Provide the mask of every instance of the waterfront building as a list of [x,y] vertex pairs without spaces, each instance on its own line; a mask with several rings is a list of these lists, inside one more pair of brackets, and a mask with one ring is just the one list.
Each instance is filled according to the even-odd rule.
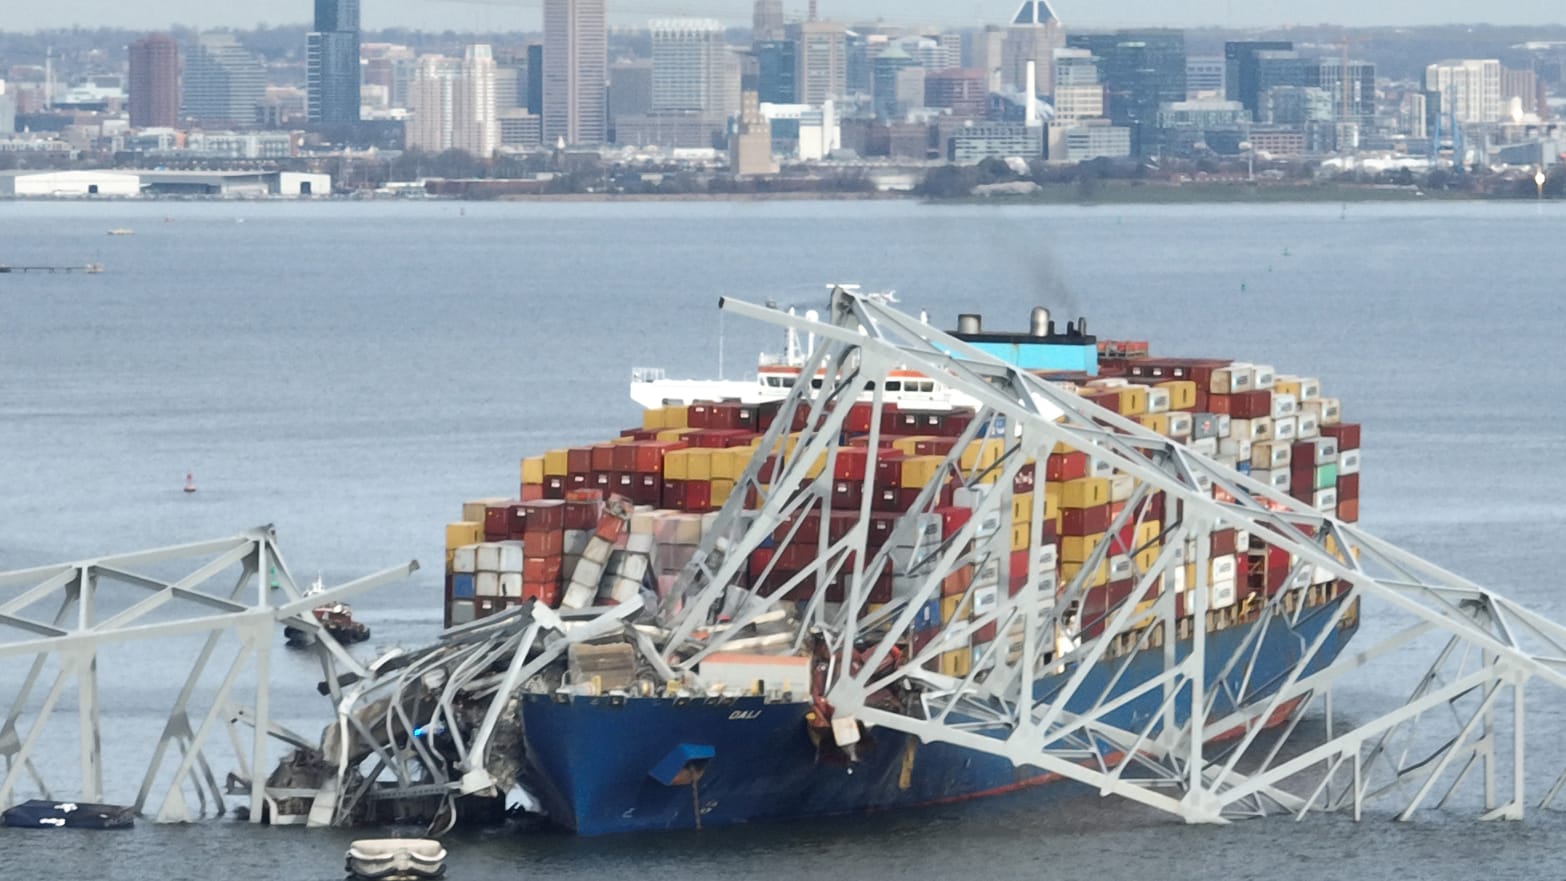
[[615,122],[626,117],[651,113],[654,109],[653,96],[654,64],[649,60],[627,60],[615,62],[609,69],[608,106],[609,121],[612,129]]
[[1118,31],[1113,33],[1072,35],[1067,38],[1069,47],[1088,50],[1098,61],[1099,78],[1104,88],[1106,115],[1116,127],[1123,127],[1131,131],[1131,149],[1135,155],[1152,155],[1158,151],[1156,124],[1158,110],[1163,104],[1185,100],[1187,91],[1185,42],[1183,31],[1164,29]]
[[542,97],[543,139],[551,143],[563,138],[568,144],[596,144],[605,142],[607,132],[606,103],[607,57],[605,0],[544,0],[544,39],[542,59],[543,92]]
[[529,148],[541,146],[542,141],[542,129],[540,117],[529,112],[524,108],[509,108],[498,111],[498,123],[500,146]]
[[233,125],[254,125],[258,108],[265,94],[265,71],[258,59],[240,45],[232,35],[224,33],[207,33],[199,36],[196,44],[188,54],[183,79],[183,115],[205,123],[223,123]]
[[1441,95],[1443,112],[1454,116],[1458,124],[1495,123],[1501,120],[1501,66],[1498,59],[1460,59],[1443,61],[1426,66],[1425,85],[1427,91]]
[[1007,29],[1003,45],[1002,71],[1003,85],[1014,90],[1025,88],[1027,63],[1031,61],[1035,65],[1038,94],[1049,95],[1053,91],[1054,51],[1066,46],[1066,36],[1061,22],[1046,0],[1023,0]]
[[842,146],[842,133],[834,102],[828,101],[818,107],[802,104],[760,104],[759,112],[770,121],[774,143],[774,152],[790,156],[805,162],[816,161],[826,158]]
[[180,104],[179,71],[179,49],[177,41],[171,35],[156,33],[135,41],[129,47],[129,78],[128,87],[129,121],[132,128],[172,127],[178,124]]
[[[894,42],[876,56],[872,64],[872,98],[875,118],[886,120],[900,118],[907,113],[911,106],[922,106],[924,80],[923,71],[913,57],[898,44]],[[906,74],[916,75],[919,95],[916,101],[912,100],[912,80],[905,82],[901,78]]]
[[795,81],[795,101],[817,107],[828,101],[838,101],[847,95],[847,32],[843,25],[828,21],[807,21],[788,25],[786,29],[787,39],[794,43],[796,56]]
[[1083,121],[1065,130],[1064,135],[1064,162],[1079,163],[1101,158],[1127,158],[1133,154],[1133,131],[1126,127],[1113,125],[1107,120]]
[[1029,159],[1041,157],[1043,153],[1042,127],[1018,123],[992,122],[976,122],[952,130],[947,137],[944,151],[946,160],[959,164],[974,164],[986,158],[1001,158],[1014,156]]
[[495,99],[495,65],[490,45],[480,44],[467,47],[461,60],[438,55],[420,56],[412,88],[410,115],[405,134],[408,149],[436,153],[451,149],[463,150],[481,158],[492,157],[500,143],[500,125]]
[[1323,57],[1315,60],[1313,81],[1308,84],[1321,89],[1329,95],[1333,109],[1333,118],[1343,122],[1351,122],[1367,128],[1374,124],[1376,116],[1376,69],[1374,63],[1349,59],[1346,70],[1342,58]]
[[13,95],[8,93],[5,79],[0,79],[0,134],[10,134],[15,132],[15,125],[16,103]]
[[332,124],[355,123],[360,120],[361,91],[360,32],[360,0],[315,0],[314,28],[307,36],[307,113],[310,122]]
[[944,109],[954,117],[971,118],[981,118],[985,116],[987,105],[987,76],[983,70],[960,68],[926,72],[924,82],[924,106],[934,109]]
[[760,175],[777,174],[779,167],[772,153],[771,123],[760,111],[759,95],[754,89],[742,90],[741,106],[735,134],[730,139],[730,170],[737,175]]

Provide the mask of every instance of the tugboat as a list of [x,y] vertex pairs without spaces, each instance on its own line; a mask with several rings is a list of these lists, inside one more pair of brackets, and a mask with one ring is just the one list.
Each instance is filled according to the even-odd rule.
[[[343,644],[350,644],[366,640],[371,636],[369,627],[353,619],[351,607],[345,603],[335,601],[320,604],[313,609],[314,616],[334,639]],[[315,641],[315,634],[313,630],[291,626],[284,627],[284,634],[288,645],[292,647],[308,646]],[[306,597],[324,593],[324,586],[319,575],[306,593]]]

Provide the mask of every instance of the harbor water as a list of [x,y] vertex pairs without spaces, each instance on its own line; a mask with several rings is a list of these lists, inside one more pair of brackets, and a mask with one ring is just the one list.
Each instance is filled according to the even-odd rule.
[[[1029,307],[1048,304],[1058,319],[1083,316],[1100,337],[1151,339],[1154,354],[1234,357],[1318,377],[1364,430],[1363,527],[1562,622],[1566,619],[1557,555],[1566,527],[1566,373],[1552,367],[1559,346],[1566,205],[1498,204],[1039,207],[933,206],[911,202],[661,203],[0,203],[0,264],[104,266],[103,274],[0,275],[0,571],[213,537],[272,522],[294,574],[335,583],[417,557],[425,567],[411,579],[354,602],[375,637],[355,653],[427,643],[440,626],[442,529],[466,498],[514,494],[520,456],[610,434],[639,420],[625,390],[633,366],[663,366],[675,377],[743,376],[781,342],[770,328],[719,316],[718,296],[818,308],[831,281],[895,290],[903,307],[950,327],[959,312],[983,312],[986,329],[1024,329]],[[647,877],[1023,878],[1559,878],[1566,870],[1566,813],[1532,811],[1523,823],[1474,824],[1466,814],[1424,813],[1411,824],[1317,816],[1195,828],[1090,792],[1064,799],[1036,791],[915,811],[683,833],[576,839],[550,831],[464,831],[448,841],[452,879]],[[14,878],[337,878],[350,832],[255,828],[228,818],[112,834],[0,830],[1,863]],[[143,644],[102,668],[107,797],[133,799],[148,744],[188,661]],[[312,737],[331,716],[306,655],[276,653],[273,706],[280,719]],[[1565,695],[1529,718],[1535,736],[1566,728]],[[1529,744],[1548,775],[1566,766],[1566,747],[1545,736]],[[49,758],[74,774],[74,733],[65,725]],[[0,695],[8,706],[25,669],[0,664]],[[211,751],[223,775],[225,738]],[[180,491],[191,471],[199,492]]]

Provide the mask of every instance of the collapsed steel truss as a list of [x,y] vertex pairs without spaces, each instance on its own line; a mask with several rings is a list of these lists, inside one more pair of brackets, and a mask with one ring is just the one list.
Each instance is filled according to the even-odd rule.
[[[411,563],[307,595],[290,574],[270,525],[227,538],[62,564],[0,573],[0,661],[32,658],[0,728],[0,755],[6,760],[0,783],[0,807],[10,803],[27,777],[45,798],[52,795],[46,772],[55,767],[39,758],[46,728],[74,679],[80,788],[71,796],[83,801],[103,801],[106,795],[100,710],[99,660],[103,650],[132,644],[148,652],[161,652],[169,640],[205,636],[170,710],[132,804],[138,812],[150,812],[160,821],[178,822],[225,811],[224,792],[248,791],[251,822],[258,822],[281,795],[265,785],[270,739],[301,747],[307,742],[274,723],[270,705],[271,654],[285,624],[315,633],[314,644],[330,683],[343,671],[367,676],[369,672],[340,647],[311,612],[318,604],[343,600],[409,574],[418,567]],[[228,728],[239,769],[227,786],[220,786],[206,752],[214,732]],[[204,712],[197,705],[210,687],[206,674],[217,656],[231,652],[233,657]],[[254,694],[248,705],[233,702],[237,686],[247,672],[254,678]],[[34,692],[52,669],[55,675],[40,703],[34,701]],[[251,728],[247,744],[238,726]]]
[[[516,703],[520,691],[572,694],[558,673],[574,643],[610,638],[634,644],[644,672],[675,695],[711,694],[725,686],[701,678],[701,661],[718,650],[816,652],[838,744],[850,752],[863,726],[880,726],[990,754],[1197,822],[1317,810],[1361,811],[1379,798],[1405,819],[1429,801],[1475,808],[1483,817],[1520,818],[1525,804],[1525,684],[1566,687],[1566,630],[1493,593],[1250,479],[1235,470],[893,310],[879,298],[838,289],[823,322],[728,299],[722,309],[811,335],[814,345],[799,378],[688,567],[656,611],[631,604],[559,614],[533,605],[449,631],[436,646],[397,658],[348,686],[338,700],[338,727],[322,750],[336,770],[321,791],[311,822],[344,822],[367,800],[504,792],[513,784],[520,755]],[[892,370],[916,370],[977,404],[978,414],[888,540],[870,541],[871,501],[886,381]],[[1031,496],[1026,577],[1010,591],[1012,487],[1026,465],[1064,447],[1089,453],[1097,474],[1122,474],[1128,504],[1071,579],[1059,584],[1052,546],[1043,542],[1044,493]],[[1232,606],[1209,601],[1212,536],[1227,528],[1243,531],[1242,548],[1279,548],[1291,562],[1284,589]],[[851,403],[872,405],[863,491],[849,530],[804,535],[800,524],[834,510],[832,482]],[[1089,615],[1090,574],[1115,553],[1109,537],[1139,526],[1154,493],[1165,499],[1155,553],[1137,555],[1132,591]],[[946,476],[962,482],[975,515],[931,547],[918,521],[935,507]],[[960,596],[961,615],[913,640],[919,617],[958,571],[991,573],[992,593],[975,577]],[[931,669],[941,653],[969,648],[980,631],[994,632],[962,676]],[[808,566],[774,578],[777,561],[795,542],[808,547]],[[964,463],[964,450],[981,437],[1001,444],[996,455]],[[870,603],[873,586],[890,572],[896,581],[890,602]],[[761,547],[775,552],[764,572],[746,568]],[[791,628],[784,646],[773,649],[779,618]],[[1566,784],[1563,774],[1540,802],[1548,806]],[[1478,768],[1478,797],[1461,786]],[[769,627],[764,650],[752,624]]]

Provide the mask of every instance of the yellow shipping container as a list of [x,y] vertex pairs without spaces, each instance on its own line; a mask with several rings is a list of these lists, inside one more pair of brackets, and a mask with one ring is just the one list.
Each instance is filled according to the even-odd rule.
[[1134,557],[1134,565],[1139,572],[1145,572],[1151,569],[1155,563],[1161,551],[1161,546],[1148,546]]
[[569,472],[568,453],[566,449],[549,450],[545,454],[545,476],[554,476],[565,477]]
[[1157,521],[1145,521],[1137,527],[1134,536],[1136,548],[1140,548],[1155,542],[1161,531],[1161,523]]
[[528,485],[542,485],[545,481],[546,468],[544,456],[536,456],[521,459],[521,483]]
[[1094,507],[1108,503],[1109,491],[1108,480],[1101,478],[1081,478],[1061,484],[1060,506],[1067,509],[1081,509]]
[[902,488],[922,488],[934,480],[944,460],[943,456],[917,456],[905,459],[902,470],[901,483]]
[[1121,415],[1130,416],[1138,416],[1145,413],[1147,408],[1147,396],[1146,389],[1141,386],[1126,386],[1119,389],[1119,406],[1118,411]]
[[941,620],[943,624],[959,619],[965,619],[969,617],[969,608],[962,606],[963,594],[949,596],[944,596],[941,600]]
[[1011,528],[1011,551],[1017,551],[1025,550],[1029,547],[1032,531],[1031,524],[1025,522],[1016,524]]
[[1031,522],[1033,507],[1033,493],[1029,492],[1013,493],[1012,500],[1012,523],[1019,524]]
[[965,678],[971,670],[971,650],[964,647],[955,650],[942,653],[940,657],[940,672],[944,675],[956,678]]
[[1099,533],[1088,536],[1065,536],[1061,538],[1061,561],[1071,563],[1080,563],[1085,562],[1094,549],[1104,540],[1106,533]]
[[[1091,587],[1101,586],[1108,583],[1109,568],[1107,561],[1102,561],[1096,569],[1088,577],[1087,584]],[[1083,568],[1081,563],[1063,563],[1061,565],[1061,587],[1065,589]]]
[[718,507],[726,503],[733,490],[735,484],[733,480],[715,478],[710,481],[710,500],[713,507]]
[[462,521],[482,524],[486,516],[486,511],[489,507],[502,504],[511,501],[507,498],[501,497],[492,497],[465,501],[462,506]]
[[481,522],[465,521],[446,524],[446,546],[448,550],[479,543],[483,540],[483,526]]
[[681,405],[673,405],[664,408],[662,420],[666,429],[685,429],[689,427],[688,418],[688,407]]
[[1194,410],[1196,403],[1196,395],[1197,391],[1195,382],[1190,380],[1172,380],[1158,383],[1157,387],[1167,390],[1170,395],[1170,406],[1172,410]]
[[1061,516],[1061,485],[1057,483],[1045,484],[1045,502],[1044,515],[1046,520],[1059,520]]
[[663,461],[663,476],[665,480],[686,481],[689,468],[690,449],[675,450],[665,453]]
[[661,442],[673,442],[681,440],[692,429],[682,428],[664,428],[658,432],[657,439]]
[[1168,413],[1161,413],[1137,417],[1143,427],[1160,435],[1169,436],[1170,417]]
[[1004,442],[997,439],[981,439],[970,442],[964,449],[960,457],[960,465],[966,471],[972,471],[989,467],[999,460],[1004,450]]
[[932,436],[911,436],[895,438],[892,441],[892,447],[910,457],[917,455],[917,447],[920,442],[930,440]]
[[660,430],[666,428],[667,426],[664,420],[665,408],[656,407],[643,410],[641,426],[643,430]]

